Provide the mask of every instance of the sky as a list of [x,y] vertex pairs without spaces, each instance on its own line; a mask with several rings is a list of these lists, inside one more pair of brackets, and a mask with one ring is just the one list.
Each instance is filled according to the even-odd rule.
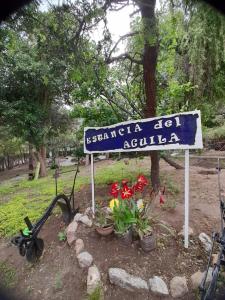
[[[108,27],[110,32],[112,36],[113,41],[117,41],[118,40],[120,36],[122,36],[127,33],[130,32],[130,24],[131,20],[130,15],[135,9],[133,5],[129,5],[127,6],[126,6],[122,9],[118,11],[110,11],[107,13]],[[92,38],[97,42],[103,38],[102,32],[103,34],[103,24],[99,24],[99,25],[92,34]],[[47,0],[43,0],[41,7],[42,10],[47,10],[48,4]],[[122,52],[124,50],[125,46],[124,42],[121,42],[118,46],[118,52]],[[51,0],[50,2],[53,4],[60,5],[63,3],[63,0]],[[156,0],[156,8],[159,8],[159,1],[161,0]]]
[[[109,30],[110,31],[112,35],[112,39],[116,41],[121,36],[129,32],[130,32],[130,14],[134,11],[134,7],[133,5],[129,5],[119,11],[110,11],[107,13],[107,17]],[[96,29],[93,35],[96,39],[101,39],[102,35],[102,31],[100,26],[98,29]]]

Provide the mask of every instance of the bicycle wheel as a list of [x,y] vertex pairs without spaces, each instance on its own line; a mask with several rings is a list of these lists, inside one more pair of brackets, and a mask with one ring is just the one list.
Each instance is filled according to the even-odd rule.
[[213,271],[212,278],[212,279],[202,298],[202,300],[214,300],[215,298],[216,290],[217,286],[217,282],[219,274],[219,267],[217,266],[216,265]]

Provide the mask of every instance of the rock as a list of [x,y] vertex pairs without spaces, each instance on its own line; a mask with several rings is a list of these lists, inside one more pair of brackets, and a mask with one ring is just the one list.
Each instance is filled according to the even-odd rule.
[[79,222],[81,222],[87,226],[90,227],[92,226],[92,222],[88,217],[87,215],[83,215],[79,220]]
[[102,210],[103,211],[107,214],[111,214],[112,212],[111,208],[106,206],[107,207],[103,207]]
[[81,268],[83,268],[90,267],[93,261],[93,258],[91,254],[87,252],[81,252],[81,253],[77,255],[78,262]]
[[218,256],[220,255],[216,254],[212,254],[212,266],[213,266],[217,263],[218,259]]
[[84,243],[82,239],[77,239],[75,245],[75,247],[76,255],[80,254],[83,250],[84,248]]
[[108,272],[109,274],[109,278],[111,283],[126,289],[130,291],[135,291],[133,290],[141,289],[148,290],[148,287],[147,282],[139,277],[136,277],[129,274],[124,270],[120,268],[110,268]]
[[204,273],[200,271],[199,271],[195,273],[191,276],[191,281],[193,289],[197,289],[200,285],[202,281],[203,277],[203,275]]
[[199,234],[199,238],[202,244],[202,245],[207,252],[210,252],[212,247],[212,242],[209,236],[206,234],[202,232],[202,233]]
[[83,214],[79,213],[77,213],[74,217],[74,221],[78,221],[77,222],[79,221],[82,216],[83,218]]
[[107,158],[106,155],[99,155],[98,158],[100,160],[105,160]]
[[166,284],[162,278],[157,276],[153,276],[155,277],[149,279],[149,286],[152,292],[156,294],[161,296],[165,296],[169,295],[169,292]]
[[91,216],[92,214],[92,209],[93,208],[90,207],[86,208],[86,209],[84,213],[84,215],[86,215]]
[[97,267],[95,265],[90,267],[89,267],[88,271],[87,282],[87,292],[89,295],[93,293],[96,289],[97,288],[101,285],[101,278],[100,273]]
[[[190,236],[194,234],[193,230],[190,226],[188,229],[188,235]],[[183,228],[178,234],[178,236],[183,236],[184,238],[184,225]]]
[[79,224],[75,221],[72,221],[68,226],[66,229],[66,233],[67,239],[68,244],[71,246],[72,244],[76,239],[76,232],[78,225]]
[[170,281],[170,288],[172,297],[175,298],[183,297],[188,291],[187,282],[185,277],[181,277],[177,276]]
[[[191,277],[191,281],[193,289],[197,289],[200,285],[205,275],[206,270],[205,272],[197,271],[199,272],[194,273]],[[213,268],[209,268],[206,280],[206,283],[210,283],[212,279],[212,274]]]

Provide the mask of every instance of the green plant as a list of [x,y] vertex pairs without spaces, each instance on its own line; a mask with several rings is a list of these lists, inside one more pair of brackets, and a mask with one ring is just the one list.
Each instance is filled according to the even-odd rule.
[[102,208],[98,208],[96,211],[95,216],[95,225],[101,227],[105,227],[111,225],[112,225],[113,221],[112,222],[112,217],[103,209]]
[[99,286],[101,285],[97,286],[95,290],[88,296],[88,300],[98,300],[103,299],[102,294],[103,293],[102,290],[101,286]]
[[[9,237],[17,233],[21,229],[25,227],[24,218],[27,215],[33,223],[39,219],[49,204],[53,197],[55,192],[54,180],[52,177],[54,170],[49,170],[47,177],[38,179],[37,181],[27,181],[25,178],[17,182],[10,181],[6,181],[0,184],[1,206],[0,213],[0,237],[8,236]],[[121,173],[122,161],[117,162],[113,162],[110,168],[105,168],[97,169],[95,179],[97,185],[105,185],[114,182],[117,177],[117,180],[122,180],[125,175]],[[58,193],[70,193],[74,175],[72,171],[71,173],[67,173],[60,177],[58,181]],[[79,175],[76,182],[76,191],[82,189],[85,185],[89,184],[89,175],[84,175],[86,176]],[[137,173],[134,171],[133,162],[127,168],[127,178],[131,181],[135,179]],[[68,171],[73,169],[73,166],[62,167],[62,171]],[[2,201],[7,197],[7,201]],[[79,167],[82,171],[83,166]],[[55,208],[53,212],[55,214],[56,210]]]
[[174,210],[176,207],[177,203],[175,199],[171,198],[167,198],[167,201],[160,207],[164,210]]
[[137,232],[141,240],[145,236],[150,235],[152,231],[152,226],[151,228],[150,222],[147,218],[143,217],[139,217],[141,218],[138,218],[136,223],[135,225],[135,229]]
[[61,276],[58,272],[56,275],[55,282],[55,289],[57,290],[61,290],[63,286],[63,284]]
[[112,213],[113,219],[114,221],[115,231],[120,234],[124,234],[133,224],[136,224],[137,220],[138,209],[135,202],[132,200],[119,200],[117,205],[114,206]]
[[16,284],[17,279],[16,276],[16,272],[14,268],[6,262],[4,261],[0,261],[0,279],[1,285],[5,288],[13,288]]
[[59,242],[60,241],[65,241],[66,239],[66,234],[64,230],[63,232],[59,232],[58,235]]

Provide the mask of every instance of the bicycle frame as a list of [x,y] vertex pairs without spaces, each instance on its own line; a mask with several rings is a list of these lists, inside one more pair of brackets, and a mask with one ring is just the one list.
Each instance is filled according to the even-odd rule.
[[[213,241],[207,265],[207,269],[204,277],[199,288],[200,290],[201,296],[201,300],[211,300],[215,299],[216,290],[217,286],[217,282],[221,267],[221,265],[225,265],[225,229],[224,225],[225,217],[225,200],[223,196],[221,194],[220,173],[221,169],[220,166],[220,162],[218,158],[218,176],[219,198],[220,203],[221,225],[221,232],[219,233],[213,233]],[[206,287],[206,281],[208,274],[211,260],[215,242],[219,243],[220,250],[217,261],[213,268],[212,275],[212,279],[208,287]]]

